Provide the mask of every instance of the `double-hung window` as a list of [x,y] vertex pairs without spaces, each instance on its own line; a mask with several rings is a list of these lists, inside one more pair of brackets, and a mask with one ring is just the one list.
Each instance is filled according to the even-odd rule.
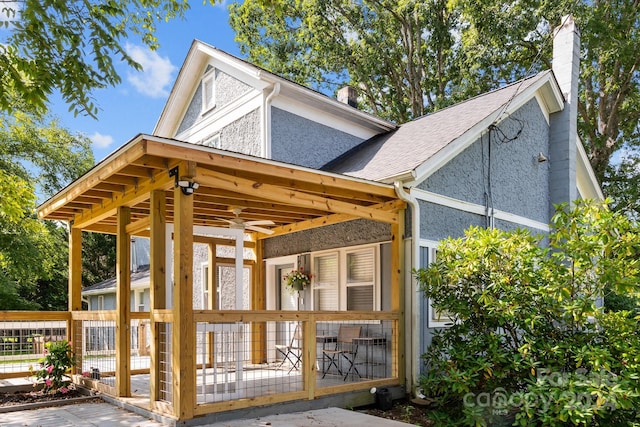
[[375,304],[375,255],[373,247],[365,249],[346,253],[346,271],[347,275],[346,282],[346,309],[351,310],[370,311],[374,310]]
[[201,112],[203,114],[215,107],[215,68],[206,73],[201,82],[202,96],[202,108]]
[[[428,308],[428,327],[432,328],[437,327],[444,327],[453,325],[453,321],[449,313],[437,310],[432,307],[430,298],[427,300]],[[437,253],[437,242],[425,240],[420,240],[420,264],[421,268],[427,268],[432,263],[436,261]]]
[[332,310],[367,311],[378,310],[380,305],[379,298],[378,245],[365,247],[340,249],[340,250],[312,255],[313,273],[313,305],[315,310]]
[[335,311],[339,310],[339,279],[338,256],[338,252],[333,252],[314,257],[314,276],[313,280],[314,286],[314,305],[316,310],[328,310]]

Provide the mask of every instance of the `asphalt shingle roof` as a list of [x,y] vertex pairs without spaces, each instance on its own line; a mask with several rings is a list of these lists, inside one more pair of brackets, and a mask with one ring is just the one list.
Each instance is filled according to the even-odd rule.
[[425,116],[421,117],[402,125],[396,130],[373,137],[321,168],[328,171],[374,181],[380,181],[410,172],[422,164],[442,149],[461,136],[475,125],[503,107],[514,97],[549,74],[552,71],[544,71],[536,75],[459,103]]

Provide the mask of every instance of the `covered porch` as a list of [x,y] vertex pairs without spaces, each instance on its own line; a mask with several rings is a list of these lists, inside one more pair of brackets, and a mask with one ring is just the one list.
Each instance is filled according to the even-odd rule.
[[[77,355],[76,380],[116,398],[182,422],[209,414],[294,401],[313,401],[329,396],[368,391],[371,387],[404,385],[404,287],[403,268],[404,202],[399,200],[393,187],[258,158],[141,134],[38,208],[40,218],[69,222],[69,312],[63,321]],[[279,246],[307,237],[309,230],[345,224],[358,220],[361,230],[371,224],[388,232],[390,253],[388,301],[369,310],[321,310],[306,303],[303,310],[284,309],[272,303],[274,288],[267,285],[272,279],[264,258],[270,239],[286,239]],[[81,290],[82,232],[108,233],[117,235],[117,286],[115,310],[82,311]],[[148,312],[132,310],[130,279],[130,237],[141,236],[150,238],[150,299]],[[203,304],[194,304],[194,244],[208,248],[206,280],[209,285]],[[235,283],[233,307],[222,306],[213,291],[223,264]],[[232,206],[242,206],[241,218],[248,221],[272,221],[263,233],[228,225],[235,216]],[[93,341],[110,339],[115,343],[109,352]],[[354,334],[347,339],[340,339],[349,330]]]

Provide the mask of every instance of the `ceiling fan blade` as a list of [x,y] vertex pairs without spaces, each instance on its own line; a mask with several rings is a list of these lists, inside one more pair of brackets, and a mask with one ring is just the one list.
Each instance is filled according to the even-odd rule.
[[271,225],[275,225],[275,223],[273,221],[269,220],[253,220],[251,221],[245,221],[245,224],[248,226],[252,225],[250,226]]
[[249,230],[255,231],[266,234],[272,234],[275,232],[274,231],[269,229],[252,225],[248,225],[248,223],[245,228]]
[[216,219],[222,221],[224,221],[230,224],[235,224],[237,223],[233,220],[228,219],[224,218],[217,217]]

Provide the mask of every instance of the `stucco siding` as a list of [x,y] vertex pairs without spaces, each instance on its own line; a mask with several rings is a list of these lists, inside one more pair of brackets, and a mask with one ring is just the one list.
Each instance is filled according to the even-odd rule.
[[259,110],[256,109],[225,127],[220,132],[220,148],[226,150],[232,151],[255,156],[261,156],[260,127],[260,117]]
[[264,258],[273,258],[317,251],[386,241],[391,240],[391,230],[388,224],[364,220],[356,220],[337,224],[265,239],[264,244]]
[[431,203],[420,201],[420,216],[421,238],[434,241],[438,241],[450,237],[463,237],[464,231],[472,225],[477,226],[485,226],[485,218],[479,215]]
[[[537,101],[532,99],[508,118],[500,123],[497,130],[485,134],[479,139],[422,183],[418,187],[428,191],[485,206],[485,198],[490,195],[493,201],[493,208],[545,223],[548,223],[549,193],[549,162],[538,162],[538,154],[542,153],[547,157],[549,152],[549,127]],[[514,140],[507,140],[517,136]]]
[[[199,80],[196,90],[184,116],[176,134],[178,134],[192,127],[202,119],[218,110],[251,90],[251,87],[227,74],[216,69],[215,71],[215,106],[211,109],[203,114],[202,107],[202,86]],[[203,76],[210,70],[208,69]]]
[[361,138],[343,132],[272,106],[271,111],[272,128],[271,133],[271,147],[272,159],[298,165],[315,168],[319,168],[340,155],[362,142]]

